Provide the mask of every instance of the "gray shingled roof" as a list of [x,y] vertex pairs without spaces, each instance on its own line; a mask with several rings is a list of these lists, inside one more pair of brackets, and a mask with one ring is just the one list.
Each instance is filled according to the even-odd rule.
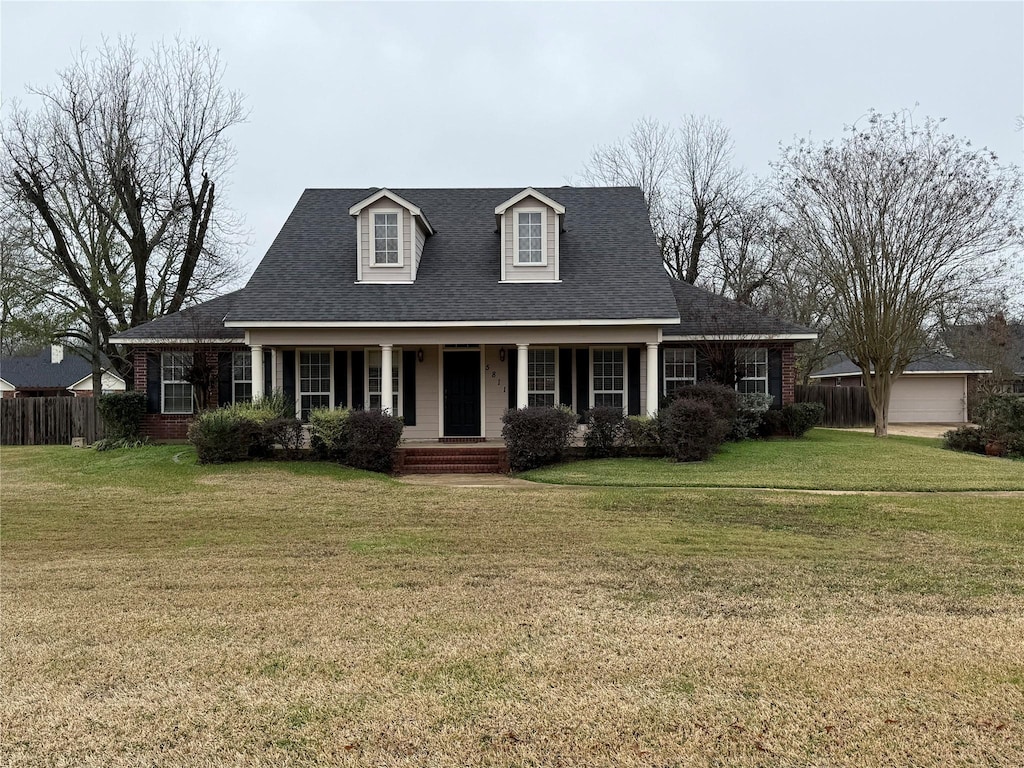
[[238,341],[244,339],[244,330],[239,328],[226,328],[223,322],[226,314],[236,304],[243,291],[238,290],[170,315],[163,316],[147,323],[117,334],[111,338],[117,342],[137,342],[141,340],[186,340],[201,339],[205,340]]
[[766,335],[782,336],[816,334],[813,329],[761,313],[752,308],[688,283],[669,278],[681,320],[679,324],[665,327],[664,336]]
[[[955,373],[961,372],[982,373],[990,372],[986,367],[958,358],[938,353],[928,353],[908,365],[904,373],[944,372]],[[838,362],[826,368],[810,374],[810,378],[824,378],[854,375],[861,375],[861,369],[844,355]]]
[[58,363],[51,363],[51,348],[48,346],[34,356],[0,357],[0,378],[20,389],[45,388],[65,388],[90,375],[92,370],[90,362],[76,355],[72,347],[66,347],[62,361]]
[[356,285],[356,221],[347,211],[376,189],[306,189],[228,316],[229,322],[380,322],[412,322],[672,318],[678,314],[647,215],[642,194],[638,188],[537,188],[567,208],[560,243],[560,284],[512,284],[500,282],[500,245],[493,209],[522,190],[518,188],[480,189],[391,189],[422,209],[437,232],[426,241],[414,285]]

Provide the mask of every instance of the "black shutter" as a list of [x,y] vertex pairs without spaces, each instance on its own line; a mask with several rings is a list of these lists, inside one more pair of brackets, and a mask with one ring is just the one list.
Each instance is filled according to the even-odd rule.
[[296,352],[293,350],[284,350],[281,355],[282,367],[282,389],[286,403],[290,409],[295,409],[296,391],[296,382],[295,378],[296,364]]
[[626,352],[627,372],[627,415],[640,415],[640,386],[641,350],[638,348],[627,348]]
[[579,423],[585,423],[585,413],[590,407],[590,365],[589,348],[577,348],[575,355],[576,361],[577,413],[579,417]]
[[661,400],[664,396],[665,388],[665,378],[664,373],[665,367],[664,362],[665,354],[663,345],[659,344],[657,353],[658,381],[657,396],[659,401],[655,404],[656,408],[650,410],[660,410],[661,404]]
[[335,407],[342,408],[346,407],[348,402],[348,383],[347,379],[348,359],[348,351],[343,351],[335,350],[334,355],[334,371]]
[[517,388],[518,376],[517,372],[518,364],[518,350],[514,348],[506,352],[508,367],[508,384],[507,388],[508,394],[508,410],[515,410],[517,406]]
[[573,354],[571,348],[561,348],[558,350],[559,360],[559,403],[564,406],[571,407],[572,403],[573,388],[572,383],[572,368]]
[[417,355],[415,351],[402,351],[402,385],[403,389],[402,400],[404,422],[406,426],[416,426],[416,375]]
[[782,351],[777,349],[770,349],[768,352],[768,392],[773,396],[773,401],[772,408],[781,408],[782,404]]
[[362,411],[365,407],[364,392],[364,363],[365,353],[360,350],[351,352],[352,388],[351,408]]
[[273,393],[273,387],[272,364],[274,352],[273,350],[264,349],[263,360],[264,397],[270,397]]
[[146,355],[147,407],[147,413],[160,413],[161,409],[161,359],[159,353],[149,353]]
[[232,368],[233,352],[220,352],[218,355],[218,406],[223,407],[232,403],[232,397],[233,373]]

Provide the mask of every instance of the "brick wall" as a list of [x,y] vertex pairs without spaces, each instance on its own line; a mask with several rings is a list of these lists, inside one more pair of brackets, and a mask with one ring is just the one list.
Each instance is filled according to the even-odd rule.
[[795,351],[793,343],[782,344],[782,404],[785,405],[795,402],[795,381],[796,377],[795,366]]
[[[156,442],[173,441],[181,441],[187,439],[187,429],[193,418],[193,414],[172,414],[148,413],[143,416],[142,427],[142,434]],[[145,393],[147,389],[147,354],[166,351],[189,351],[189,346],[159,348],[155,347],[136,347],[133,352],[133,381],[135,390]],[[240,345],[211,349],[205,349],[205,356],[216,372],[218,361],[218,356],[221,352],[249,349]],[[208,407],[216,407],[218,401],[218,379],[215,374],[208,396]]]

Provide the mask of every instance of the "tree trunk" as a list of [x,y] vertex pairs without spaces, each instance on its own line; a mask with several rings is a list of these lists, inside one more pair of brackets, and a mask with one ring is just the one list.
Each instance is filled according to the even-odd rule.
[[875,414],[874,437],[887,437],[888,431],[888,411],[892,385],[892,378],[889,372],[880,372],[873,375],[862,369],[868,392],[870,402]]

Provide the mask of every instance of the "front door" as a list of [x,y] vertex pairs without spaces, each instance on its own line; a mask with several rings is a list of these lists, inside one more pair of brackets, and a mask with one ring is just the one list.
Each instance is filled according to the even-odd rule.
[[467,350],[449,351],[443,352],[444,418],[444,436],[449,437],[463,436],[476,437],[481,435],[481,387],[480,354],[479,350]]

